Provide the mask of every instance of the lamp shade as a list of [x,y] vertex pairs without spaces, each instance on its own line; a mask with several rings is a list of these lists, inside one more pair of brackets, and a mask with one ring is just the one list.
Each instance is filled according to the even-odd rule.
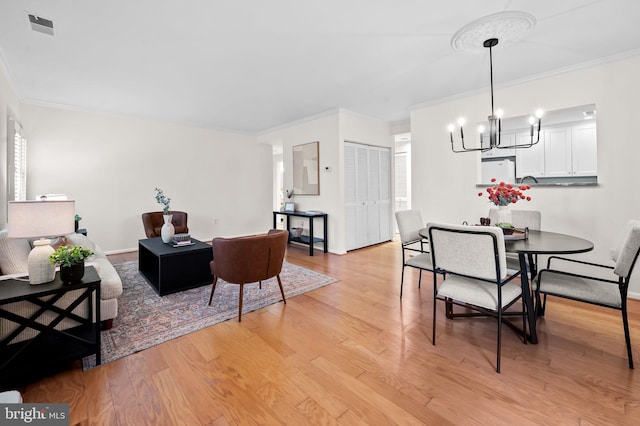
[[58,236],[73,233],[75,228],[75,201],[71,200],[63,201],[12,201],[8,203],[8,238],[32,238],[50,236]]

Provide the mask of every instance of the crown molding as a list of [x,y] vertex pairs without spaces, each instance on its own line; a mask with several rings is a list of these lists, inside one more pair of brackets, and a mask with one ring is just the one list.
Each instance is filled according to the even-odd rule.
[[[496,89],[503,89],[553,77],[567,73],[596,67],[602,65],[621,61],[638,56],[640,56],[640,49],[633,50],[606,57],[584,62],[550,71],[514,80],[496,85]],[[465,92],[413,105],[408,108],[410,112],[415,110],[461,99],[486,93],[487,87],[484,88]]]

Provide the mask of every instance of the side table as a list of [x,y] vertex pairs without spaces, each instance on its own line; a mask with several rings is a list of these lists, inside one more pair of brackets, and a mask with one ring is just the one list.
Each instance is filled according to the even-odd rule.
[[[0,282],[0,321],[9,321],[17,324],[17,329],[0,339],[0,391],[27,383],[57,370],[66,363],[95,353],[97,366],[101,363],[100,321],[93,320],[100,317],[100,303],[93,304],[93,300],[100,300],[101,281],[96,271],[92,266],[87,266],[81,283],[63,284],[57,272],[54,281],[44,284],[32,285],[25,281],[11,279]],[[17,302],[32,304],[35,308],[34,313],[21,315],[8,310],[7,305]],[[65,317],[76,321],[80,325],[64,330],[54,329]],[[39,332],[33,339],[16,342],[16,338],[26,329],[33,329]],[[64,307],[56,306],[56,302],[73,290],[78,290],[68,302],[68,306]],[[86,318],[71,312],[83,303],[87,305]],[[50,321],[42,318],[45,312],[53,317]]]

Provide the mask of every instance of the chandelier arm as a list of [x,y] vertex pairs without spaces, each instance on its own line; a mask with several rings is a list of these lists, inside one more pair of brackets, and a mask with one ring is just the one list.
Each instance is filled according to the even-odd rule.
[[464,142],[464,138],[461,138],[462,142],[462,149],[457,151],[454,147],[453,135],[452,137],[451,135],[451,148],[454,153],[471,152],[478,151],[485,152],[490,150],[492,148],[481,148],[483,147],[477,148],[469,148],[465,147]]

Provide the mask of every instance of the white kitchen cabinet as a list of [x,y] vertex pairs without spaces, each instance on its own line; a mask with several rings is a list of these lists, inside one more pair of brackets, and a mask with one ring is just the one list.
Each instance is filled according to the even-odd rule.
[[596,127],[595,122],[591,121],[574,127],[572,130],[572,176],[597,176],[597,150]]
[[390,152],[389,148],[376,147],[352,143],[345,143],[344,148],[346,236],[346,249],[350,250],[390,240],[391,236],[391,175]]
[[[551,178],[558,178],[588,176],[597,176],[597,155],[596,126],[595,122],[588,122],[565,126],[547,127],[541,134],[541,142],[531,148],[518,150],[516,155],[517,163],[517,178],[528,176]],[[531,134],[523,132],[517,135],[521,144],[529,140]]]
[[[529,148],[520,148],[516,150],[516,178],[522,178],[526,176],[541,177],[545,177],[545,149],[544,132],[540,132],[540,139],[538,143]],[[517,145],[529,144],[531,141],[530,131],[524,131],[516,134]]]
[[544,155],[545,177],[564,177],[572,175],[572,127],[552,127],[545,130],[545,144]]

